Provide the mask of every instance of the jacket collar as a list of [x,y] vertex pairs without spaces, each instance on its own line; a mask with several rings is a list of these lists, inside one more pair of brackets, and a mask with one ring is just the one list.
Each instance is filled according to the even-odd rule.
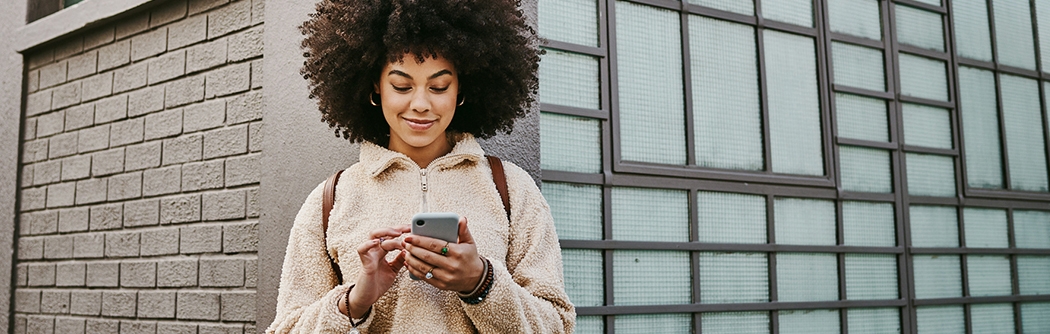
[[[407,168],[412,168],[416,166],[412,160],[402,153],[365,141],[361,146],[359,162],[371,176],[375,177],[394,167]],[[458,165],[465,161],[476,162],[481,160],[485,153],[472,135],[468,133],[448,134],[456,142],[451,152],[434,160],[427,169],[437,168],[446,169]]]

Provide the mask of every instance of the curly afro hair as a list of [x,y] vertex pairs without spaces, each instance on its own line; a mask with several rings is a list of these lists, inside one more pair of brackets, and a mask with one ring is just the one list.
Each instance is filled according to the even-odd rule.
[[470,133],[483,139],[499,132],[510,132],[515,119],[522,116],[535,102],[533,97],[538,89],[537,69],[541,51],[535,46],[538,39],[534,29],[527,25],[517,0],[322,0],[300,29],[305,36],[302,45],[306,59],[300,73],[310,82],[311,97],[318,100],[323,120],[335,129],[335,134],[353,142],[368,141],[385,146],[388,140],[389,130],[380,107],[372,106],[369,100],[383,68],[387,63],[404,61],[405,55],[414,55],[418,63],[431,57],[440,57],[453,63],[458,73],[461,93],[467,103],[456,108],[456,114],[449,126],[449,131]]

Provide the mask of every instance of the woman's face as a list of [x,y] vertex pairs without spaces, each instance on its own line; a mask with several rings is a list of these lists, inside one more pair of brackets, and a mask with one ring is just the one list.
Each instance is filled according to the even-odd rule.
[[376,90],[380,97],[384,117],[390,128],[390,148],[397,151],[410,150],[443,150],[448,146],[445,133],[455,113],[459,88],[458,79],[454,65],[444,58],[425,58],[422,63],[416,63],[416,55],[405,55],[401,63],[388,63],[382,71]]

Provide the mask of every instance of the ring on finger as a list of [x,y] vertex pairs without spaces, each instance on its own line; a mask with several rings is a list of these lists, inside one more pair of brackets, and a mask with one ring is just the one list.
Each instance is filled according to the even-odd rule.
[[434,276],[432,272],[434,268],[432,267],[427,273],[426,271],[425,278],[428,279],[432,279]]
[[449,250],[448,248],[449,242],[446,242],[446,244],[441,250],[441,255],[446,256]]

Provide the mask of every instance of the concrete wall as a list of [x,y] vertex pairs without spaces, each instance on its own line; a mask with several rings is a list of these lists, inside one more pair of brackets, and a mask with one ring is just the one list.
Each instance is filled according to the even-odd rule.
[[16,209],[18,186],[19,158],[22,98],[24,78],[23,73],[23,57],[14,47],[18,34],[18,29],[23,25],[26,7],[26,1],[13,1],[0,5],[0,331],[11,331],[9,314],[13,303],[11,299],[14,231],[16,226]]

